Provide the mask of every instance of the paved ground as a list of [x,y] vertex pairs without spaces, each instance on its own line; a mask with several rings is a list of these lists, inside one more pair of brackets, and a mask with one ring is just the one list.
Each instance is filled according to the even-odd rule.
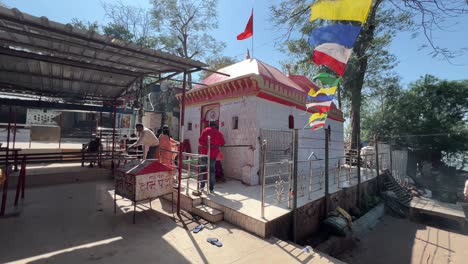
[[448,224],[439,220],[434,221],[433,218],[418,219],[418,223],[412,222],[406,219],[394,218],[390,216],[385,216],[381,222],[358,244],[358,247],[344,254],[339,258],[349,263],[370,264],[378,263],[387,264],[403,263],[404,264],[443,264],[449,263],[458,264],[464,264],[468,263],[468,236],[460,233],[458,227],[452,223]]
[[[23,263],[33,262],[38,263],[298,263],[341,263],[333,259],[316,253],[305,253],[298,247],[276,239],[263,240],[224,222],[215,226],[208,224],[206,229],[197,234],[190,232],[199,222],[186,213],[180,217],[173,217],[170,204],[157,200],[152,203],[153,211],[148,208],[149,204],[140,204],[136,225],[132,224],[131,203],[127,200],[118,200],[117,216],[113,212],[113,203],[112,199],[113,187],[111,182],[91,182],[27,189],[25,201],[19,214],[0,219],[0,263],[10,262]],[[218,248],[206,242],[207,237],[217,237],[225,246]]]

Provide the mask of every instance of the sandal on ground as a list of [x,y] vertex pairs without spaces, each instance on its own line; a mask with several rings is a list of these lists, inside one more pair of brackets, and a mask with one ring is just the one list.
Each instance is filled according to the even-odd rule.
[[193,233],[197,233],[204,229],[205,226],[202,224],[198,225],[194,230],[193,228]]
[[217,247],[221,247],[224,245],[216,238],[207,238],[207,242],[217,246]]

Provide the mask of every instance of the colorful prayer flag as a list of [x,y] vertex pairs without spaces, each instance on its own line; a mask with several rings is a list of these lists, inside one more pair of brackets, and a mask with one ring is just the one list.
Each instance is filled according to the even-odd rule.
[[334,98],[335,97],[331,95],[329,96],[315,96],[317,97],[308,96],[306,97],[310,100],[319,102],[332,101]]
[[332,101],[327,101],[325,102],[315,102],[306,104],[307,109],[311,109],[316,111],[319,113],[325,113],[329,111],[331,107]]
[[322,88],[317,91],[314,91],[312,88],[309,92],[308,95],[314,97],[318,96],[319,94],[330,95],[335,95],[337,89],[336,85],[335,87],[323,88]]
[[331,74],[323,72],[316,75],[312,78],[312,81],[316,82],[318,80],[322,85],[333,86],[338,86],[339,82],[340,82],[341,78],[338,78]]
[[337,73],[337,75],[341,76],[345,73],[346,65],[352,53],[352,49],[348,49],[338,44],[331,43],[327,43],[318,46],[314,50],[312,56],[312,60],[315,64],[320,65],[324,65],[328,67]]
[[366,22],[368,14],[372,5],[372,0],[321,0],[311,5],[311,11],[310,22],[316,19],[333,20],[339,20],[358,21],[363,24]]
[[309,118],[309,123],[311,123],[317,120],[326,120],[327,116],[327,113],[316,113],[312,114]]
[[334,43],[350,48],[352,48],[361,30],[361,26],[357,26],[342,24],[336,24],[317,28],[312,31],[309,37],[309,42],[311,46],[317,46],[326,43]]
[[309,124],[309,127],[312,129],[310,130],[316,131],[324,127],[326,123],[325,121],[316,121],[318,122],[313,122]]
[[243,40],[248,38],[252,36],[253,36],[253,10],[252,8],[252,12],[250,17],[245,28],[244,32],[240,33],[237,37],[237,40]]

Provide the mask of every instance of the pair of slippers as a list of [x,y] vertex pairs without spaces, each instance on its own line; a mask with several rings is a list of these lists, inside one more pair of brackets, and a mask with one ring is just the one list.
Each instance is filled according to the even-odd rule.
[[[224,245],[216,238],[207,238],[207,242],[218,247],[222,247]],[[198,233],[204,229],[205,227],[202,223],[195,228],[193,229],[193,233]]]

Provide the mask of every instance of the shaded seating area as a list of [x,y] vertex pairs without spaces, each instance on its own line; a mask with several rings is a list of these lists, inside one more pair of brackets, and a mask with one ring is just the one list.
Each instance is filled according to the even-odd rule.
[[[96,113],[110,113],[112,117],[111,146],[98,154],[98,164],[103,160],[103,156],[113,164],[118,158],[116,131],[116,114],[121,112],[132,113],[140,109],[143,90],[149,85],[157,85],[159,82],[173,78],[182,73],[187,74],[202,70],[206,65],[201,62],[183,58],[174,55],[128,43],[92,32],[83,31],[71,26],[51,21],[45,17],[35,17],[17,10],[0,7],[0,104],[8,106],[9,112],[6,123],[7,137],[0,151],[0,165],[4,174],[0,215],[5,215],[9,185],[9,176],[21,163],[26,165],[33,163],[79,162],[83,163],[96,158],[84,155],[84,151],[26,154],[19,150],[14,150],[17,124],[15,116],[17,107],[80,111]],[[101,121],[96,120],[102,128]]]

